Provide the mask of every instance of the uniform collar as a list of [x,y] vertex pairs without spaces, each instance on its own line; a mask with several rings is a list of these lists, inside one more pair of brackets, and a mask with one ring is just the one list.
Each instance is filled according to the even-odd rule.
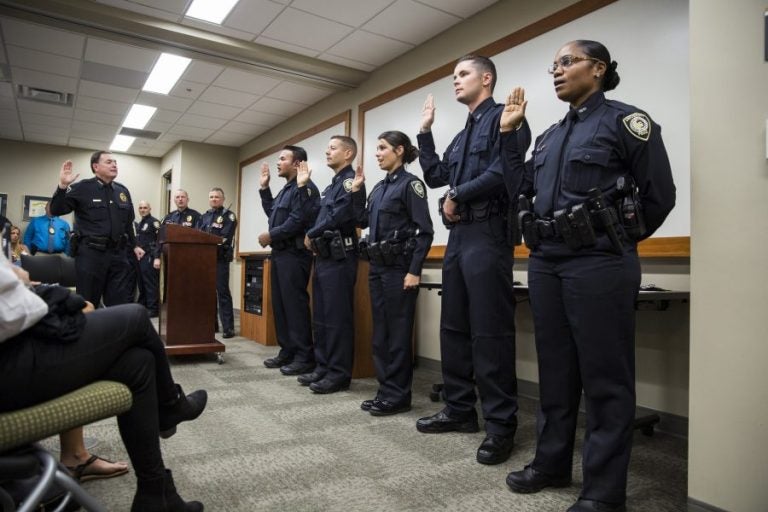
[[404,166],[401,166],[393,172],[389,174],[388,173],[384,180],[388,183],[392,183],[394,182],[401,177],[402,173],[406,172],[405,171]]
[[483,115],[491,109],[495,104],[493,97],[489,97],[476,107],[474,111],[469,114],[473,118],[476,123],[480,121]]
[[580,121],[582,121],[588,117],[596,108],[605,102],[605,97],[603,91],[598,91],[589,97],[582,105],[575,109],[570,109],[575,111]]
[[339,180],[343,178],[344,174],[346,174],[348,170],[352,170],[352,166],[351,165],[347,165],[334,175],[332,179],[332,183],[336,183]]
[[222,205],[221,207],[215,208],[211,208],[209,211],[213,213],[222,213],[224,209],[224,208]]

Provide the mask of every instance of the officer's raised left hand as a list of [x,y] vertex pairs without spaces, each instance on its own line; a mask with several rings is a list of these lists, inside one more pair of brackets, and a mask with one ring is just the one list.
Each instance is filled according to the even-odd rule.
[[309,167],[306,161],[300,161],[297,172],[297,187],[303,187],[307,185],[310,179],[312,171]]

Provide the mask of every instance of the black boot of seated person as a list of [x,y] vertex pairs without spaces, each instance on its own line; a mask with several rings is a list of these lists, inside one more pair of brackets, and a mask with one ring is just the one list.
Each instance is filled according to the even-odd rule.
[[154,479],[137,481],[137,489],[130,512],[202,512],[204,509],[202,503],[195,501],[186,502],[178,495],[172,477],[171,471],[166,469],[164,477]]
[[176,384],[177,398],[169,403],[161,404],[159,414],[159,429],[161,438],[166,439],[172,436],[176,433],[176,427],[179,423],[196,419],[204,411],[207,401],[207,392],[204,390],[197,390],[190,394],[185,396],[180,385]]

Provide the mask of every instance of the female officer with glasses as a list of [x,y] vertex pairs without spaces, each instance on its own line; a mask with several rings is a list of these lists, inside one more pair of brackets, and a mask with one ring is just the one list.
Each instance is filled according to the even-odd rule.
[[[540,379],[540,408],[537,449],[533,463],[508,475],[507,484],[514,492],[531,493],[547,487],[565,487],[571,484],[572,456],[581,390],[585,394],[587,419],[582,459],[583,487],[579,498],[567,511],[625,511],[627,474],[631,448],[635,409],[634,306],[640,283],[640,266],[635,244],[657,230],[675,204],[675,187],[659,126],[644,112],[635,107],[605,98],[604,93],[618,86],[617,64],[602,43],[578,39],[560,48],[550,69],[557,97],[571,106],[566,116],[538,137],[531,159],[523,164],[523,153],[518,150],[514,130],[524,120],[526,104],[523,88],[515,88],[508,98],[500,121],[504,170],[521,180],[520,192],[535,199],[531,213],[520,215],[530,253],[528,283],[534,323]],[[622,177],[626,194],[616,191]]]

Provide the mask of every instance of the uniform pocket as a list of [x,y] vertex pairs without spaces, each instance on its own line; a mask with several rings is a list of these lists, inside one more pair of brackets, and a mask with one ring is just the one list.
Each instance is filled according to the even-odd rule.
[[548,153],[541,151],[533,153],[534,191],[539,191],[540,175],[546,160],[547,154]]
[[568,165],[563,177],[563,186],[568,190],[575,192],[584,193],[593,188],[600,188],[603,180],[606,176],[607,167],[610,159],[611,152],[609,148],[590,146],[583,146],[572,149],[568,158]]
[[104,220],[109,218],[108,209],[106,204],[102,202],[92,202],[87,209],[88,213],[88,217],[96,221]]

